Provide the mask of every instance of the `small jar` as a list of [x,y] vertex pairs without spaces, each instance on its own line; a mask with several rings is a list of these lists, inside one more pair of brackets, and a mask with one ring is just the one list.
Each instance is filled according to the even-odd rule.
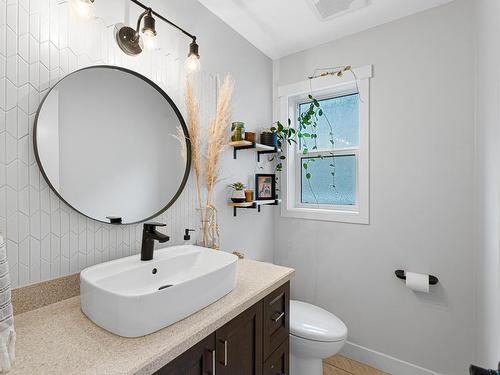
[[256,140],[256,136],[255,132],[245,132],[245,136],[244,137],[246,141],[255,142]]
[[253,190],[249,189],[245,189],[245,194],[246,202],[253,202]]
[[231,141],[234,142],[238,141],[242,141],[244,138],[245,131],[244,122],[234,122],[232,123],[231,132]]

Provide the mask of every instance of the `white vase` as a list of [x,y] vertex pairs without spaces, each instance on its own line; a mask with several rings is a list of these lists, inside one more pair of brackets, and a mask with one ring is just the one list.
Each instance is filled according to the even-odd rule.
[[246,198],[245,199],[245,194],[244,190],[233,190],[232,197],[231,195],[231,200],[235,203],[241,203],[245,202]]

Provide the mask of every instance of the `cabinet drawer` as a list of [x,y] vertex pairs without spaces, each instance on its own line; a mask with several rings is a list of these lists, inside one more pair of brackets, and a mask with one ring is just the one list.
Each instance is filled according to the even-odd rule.
[[264,298],[263,303],[263,344],[264,358],[268,358],[288,337],[289,333],[289,311],[290,289],[289,283],[287,283],[282,286]]
[[289,375],[289,339],[287,338],[270,356],[265,362],[264,367],[263,375]]

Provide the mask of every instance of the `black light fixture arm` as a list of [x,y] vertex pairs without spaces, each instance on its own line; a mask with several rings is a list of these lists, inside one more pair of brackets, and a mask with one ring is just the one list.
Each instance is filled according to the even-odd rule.
[[149,8],[140,14],[140,15],[138,19],[137,24],[136,31],[137,35],[139,35],[141,23],[143,18],[149,13],[150,15],[152,12],[153,11]]
[[188,32],[179,26],[172,22],[167,19],[160,14],[143,4],[139,1],[135,0],[129,0],[133,3],[144,9],[145,9],[145,13],[141,16],[138,22],[138,24],[139,24],[142,17],[146,14],[147,14],[148,10],[155,16],[178,30],[193,40],[193,42],[196,42],[196,36]]

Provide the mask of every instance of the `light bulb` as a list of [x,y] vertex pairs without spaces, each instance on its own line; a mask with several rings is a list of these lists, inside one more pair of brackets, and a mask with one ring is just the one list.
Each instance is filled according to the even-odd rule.
[[73,11],[77,17],[83,20],[89,20],[95,17],[94,1],[92,0],[70,0],[71,6],[71,7]]
[[187,71],[191,73],[195,73],[199,71],[201,68],[199,57],[193,54],[191,54],[187,59],[185,65]]
[[142,34],[141,36],[143,47],[146,51],[154,51],[157,47],[157,41],[156,34],[151,30],[145,30]]

